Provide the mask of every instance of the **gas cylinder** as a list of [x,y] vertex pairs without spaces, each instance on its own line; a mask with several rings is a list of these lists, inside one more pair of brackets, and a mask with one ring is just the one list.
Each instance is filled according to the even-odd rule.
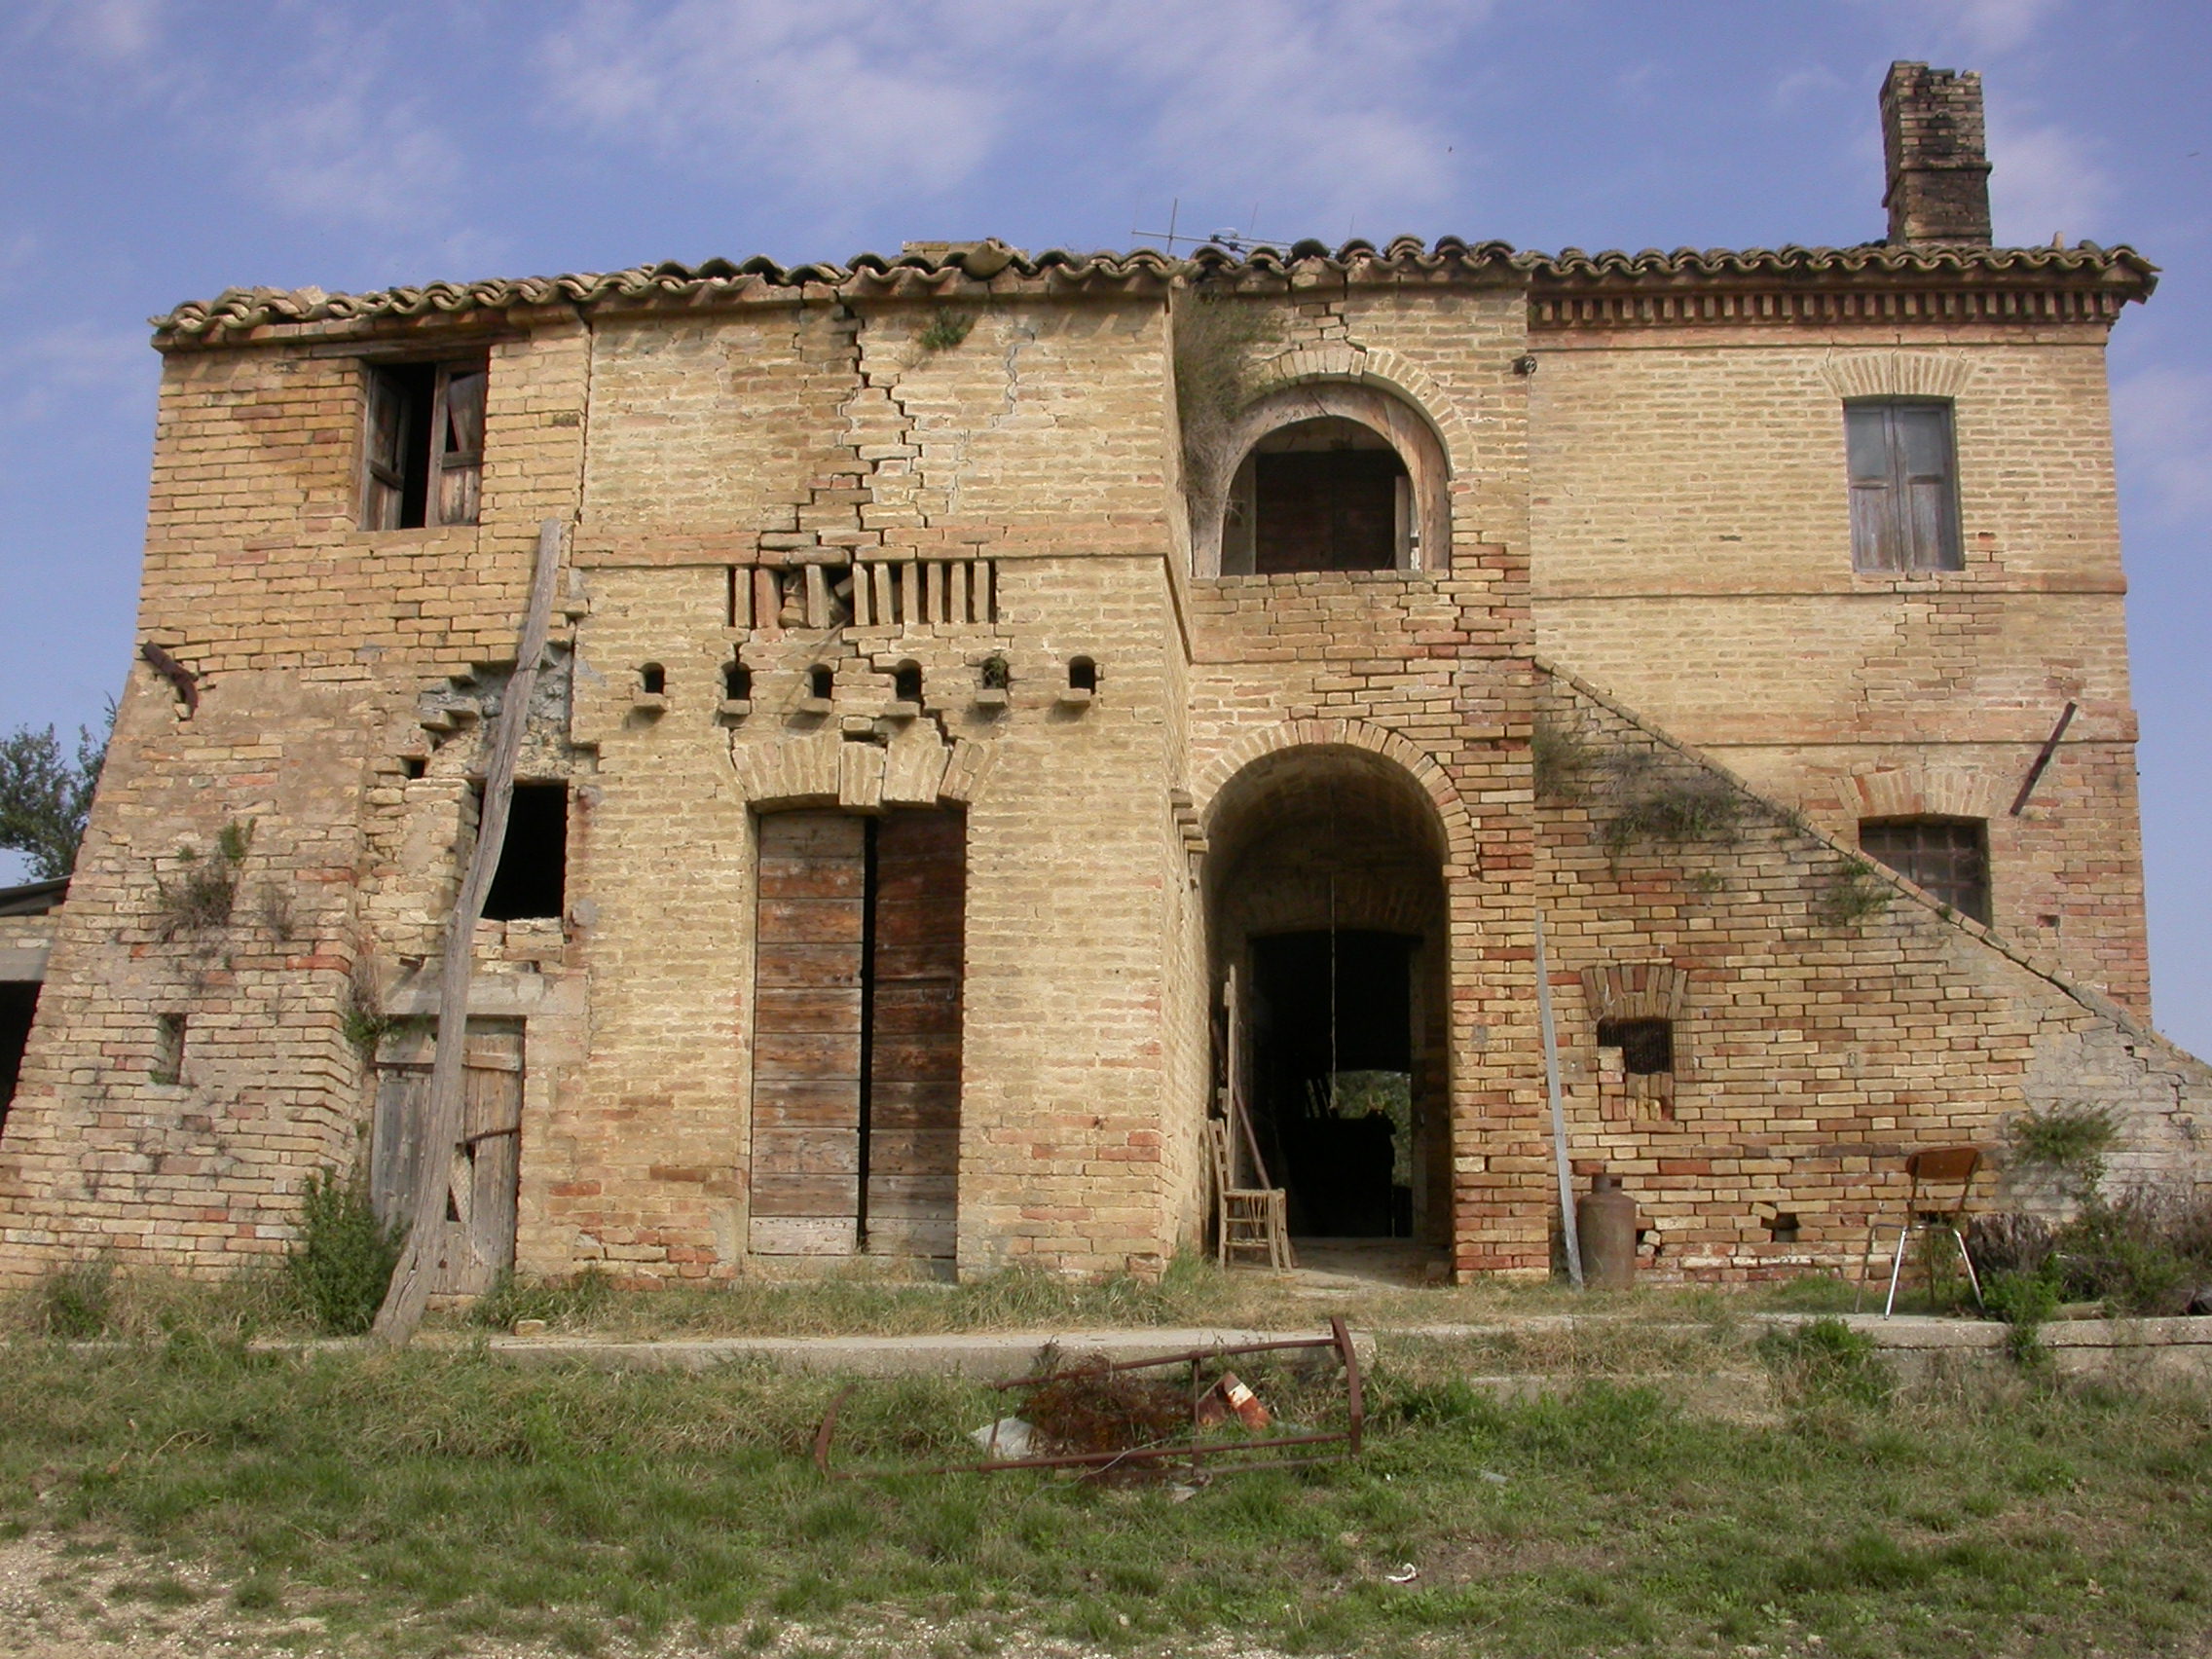
[[1601,1173],[1593,1177],[1592,1190],[1577,1199],[1576,1216],[1580,1253],[1586,1283],[1597,1288],[1630,1288],[1634,1285],[1639,1217],[1635,1201],[1621,1187],[1618,1177]]

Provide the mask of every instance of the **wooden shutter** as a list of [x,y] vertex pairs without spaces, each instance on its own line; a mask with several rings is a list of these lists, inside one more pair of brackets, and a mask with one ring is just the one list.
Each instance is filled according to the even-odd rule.
[[1899,531],[1887,404],[1852,403],[1845,406],[1850,487],[1853,568],[1862,571],[1896,571],[1903,569],[1903,547]]
[[869,1253],[944,1258],[954,1255],[958,1164],[965,888],[965,820],[958,811],[898,811],[878,820],[871,962],[866,1235]]
[[407,437],[407,399],[393,377],[381,369],[367,368],[367,393],[362,529],[374,531],[400,529],[404,493],[404,460]]
[[1845,405],[1854,568],[1863,571],[1954,570],[1963,566],[1957,515],[1951,405],[1933,401],[1869,400]]
[[1953,570],[1963,568],[1956,524],[1956,498],[1953,474],[1952,410],[1948,404],[1926,402],[1894,405],[1888,410],[1906,568],[1917,570]]
[[437,437],[434,475],[437,524],[467,525],[479,522],[486,397],[488,375],[482,367],[446,367],[439,372],[432,427]]
[[861,986],[866,901],[865,822],[831,810],[770,814],[760,819],[756,951],[756,987],[750,1248],[760,1255],[850,1254],[858,1245]]

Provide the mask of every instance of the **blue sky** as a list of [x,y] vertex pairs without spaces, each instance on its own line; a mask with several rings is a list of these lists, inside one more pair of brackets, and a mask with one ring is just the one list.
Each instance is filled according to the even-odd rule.
[[2165,269],[2157,298],[2124,317],[2113,348],[2158,1023],[2200,1052],[2212,1052],[2212,874],[2200,827],[2212,818],[2212,9],[2195,0],[0,0],[0,726],[94,721],[129,658],[157,367],[142,319],[231,284],[344,288],[766,253],[789,262],[990,234],[1030,248],[1131,246],[1180,200],[1184,227],[1238,226],[1277,238],[1457,234],[1539,248],[1855,242],[1883,234],[1876,87],[1893,57],[1984,72],[2000,241],[2128,240]]

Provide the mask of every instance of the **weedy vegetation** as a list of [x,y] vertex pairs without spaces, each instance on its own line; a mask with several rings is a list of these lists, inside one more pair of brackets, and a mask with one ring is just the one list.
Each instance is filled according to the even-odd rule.
[[214,849],[203,855],[199,849],[187,846],[177,854],[181,867],[172,882],[156,873],[156,910],[158,932],[164,940],[173,940],[181,935],[209,932],[229,925],[236,907],[241,868],[250,846],[252,828],[250,822],[234,820],[221,829]]
[[[1369,1449],[1358,1461],[1226,1478],[1103,1486],[1042,1473],[825,1482],[806,1454],[838,1382],[737,1364],[701,1374],[507,1367],[476,1344],[397,1351],[274,1351],[193,1327],[89,1350],[19,1335],[0,1402],[0,1526],[60,1541],[63,1569],[113,1579],[106,1618],[272,1630],[317,1619],[316,1642],[343,1652],[457,1652],[502,1639],[581,1652],[675,1639],[734,1652],[802,1640],[815,1652],[916,1620],[916,1650],[992,1652],[1044,1639],[1137,1656],[1188,1652],[1218,1633],[1290,1652],[1367,1655],[1783,1652],[1862,1659],[1961,1653],[2190,1652],[2212,1618],[2212,1435],[2203,1395],[2080,1386],[2046,1377],[1986,1375],[1894,1388],[1852,1333],[1832,1321],[1768,1340],[1730,1385],[1740,1410],[1697,1410],[1679,1373],[1742,1364],[1746,1352],[1677,1324],[1593,1347],[1542,1396],[1508,1402],[1472,1381],[1500,1354],[1455,1342],[1386,1345],[1369,1381]],[[967,1431],[997,1417],[1005,1397],[958,1381],[858,1383],[840,1410],[840,1456],[909,1468],[975,1456]]]
[[1838,865],[1822,883],[1812,910],[1818,923],[1837,931],[1852,929],[1885,912],[1896,893],[1866,863],[1854,860]]
[[931,319],[917,335],[917,342],[925,351],[936,353],[956,349],[969,337],[977,323],[977,313],[973,311],[958,311],[942,307],[934,313]]
[[304,1197],[297,1243],[285,1260],[285,1274],[299,1306],[321,1333],[334,1336],[361,1335],[371,1327],[404,1245],[404,1228],[382,1224],[374,1213],[365,1179],[326,1169],[311,1173]]

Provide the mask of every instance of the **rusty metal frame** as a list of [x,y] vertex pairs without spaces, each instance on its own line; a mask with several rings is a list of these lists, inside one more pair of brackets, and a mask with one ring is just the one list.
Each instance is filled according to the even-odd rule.
[[[1088,1468],[1094,1475],[1127,1464],[1188,1461],[1196,1472],[1202,1458],[1298,1447],[1342,1446],[1344,1450],[1313,1456],[1224,1463],[1221,1472],[1310,1466],[1348,1458],[1360,1453],[1364,1434],[1363,1385],[1356,1349],[1342,1316],[1331,1316],[1329,1336],[1191,1348],[1158,1356],[1060,1369],[990,1385],[1001,1391],[1039,1386],[1057,1381],[1112,1373],[1191,1365],[1194,1413],[1192,1438],[1180,1444],[1117,1451],[998,1459],[917,1468],[834,1469],[830,1454],[839,1411],[851,1389],[848,1385],[831,1403],[814,1438],[813,1461],[826,1479],[842,1480],[1024,1469]],[[1195,1408],[1199,1394],[1198,1367],[1204,1362],[1248,1354],[1295,1349],[1335,1349],[1345,1369],[1347,1427],[1338,1431],[1206,1443],[1197,1437]]]

